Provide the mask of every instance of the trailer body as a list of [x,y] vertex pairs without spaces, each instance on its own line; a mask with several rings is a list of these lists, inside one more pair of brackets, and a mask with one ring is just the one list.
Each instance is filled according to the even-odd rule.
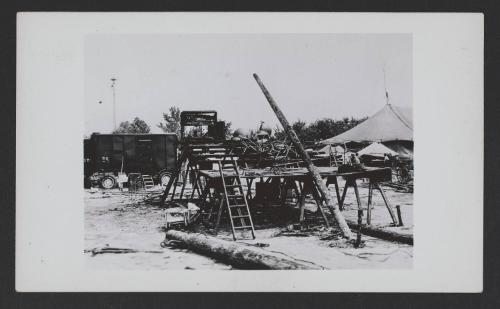
[[116,180],[119,172],[123,172],[127,175],[131,173],[137,173],[150,175],[157,179],[161,178],[162,174],[170,172],[175,167],[177,158],[177,137],[175,133],[159,134],[103,134],[93,133],[90,138],[84,140],[84,172],[87,184],[98,182],[104,177],[112,177]]

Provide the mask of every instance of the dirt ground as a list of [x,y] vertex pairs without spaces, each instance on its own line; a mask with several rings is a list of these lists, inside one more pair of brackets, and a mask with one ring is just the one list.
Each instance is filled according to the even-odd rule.
[[[85,248],[86,266],[91,269],[121,269],[138,270],[219,269],[223,270],[234,269],[230,266],[185,249],[162,248],[160,244],[164,239],[163,225],[164,227],[163,209],[143,203],[144,195],[112,190],[86,190],[84,198],[85,212]],[[406,269],[412,267],[413,255],[413,246],[383,240],[363,235],[364,248],[356,248],[332,237],[327,237],[331,234],[323,228],[317,219],[308,233],[290,231],[290,223],[298,223],[293,212],[291,221],[266,228],[256,228],[256,240],[240,240],[244,243],[262,243],[269,245],[263,249],[282,254],[290,258],[318,265],[327,269]],[[404,227],[390,227],[391,219],[379,192],[374,193],[373,201],[372,224],[376,226],[406,234],[413,234],[413,193],[401,193],[389,187],[383,187],[392,205],[400,205]],[[344,216],[354,221],[357,219],[357,206],[352,187],[346,196]],[[306,208],[306,220],[317,216],[317,207],[310,200]],[[366,208],[368,190],[367,184],[359,183],[362,202]],[[232,239],[229,228],[225,226],[219,232],[218,237]],[[116,253],[113,248],[126,249],[134,252]],[[105,251],[101,254],[92,254],[93,249],[97,253]],[[105,252],[107,248],[113,252]]]

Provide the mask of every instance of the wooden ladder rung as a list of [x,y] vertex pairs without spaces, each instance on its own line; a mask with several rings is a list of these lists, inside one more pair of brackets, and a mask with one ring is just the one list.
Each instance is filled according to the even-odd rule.
[[244,197],[244,195],[240,194],[228,194],[227,197]]
[[246,207],[246,204],[237,204],[233,205],[229,205],[230,208],[233,208]]
[[233,219],[246,218],[250,217],[249,216],[248,214],[246,215],[242,215],[232,216]]
[[238,226],[233,228],[236,230],[237,229],[245,229],[252,228],[252,226]]

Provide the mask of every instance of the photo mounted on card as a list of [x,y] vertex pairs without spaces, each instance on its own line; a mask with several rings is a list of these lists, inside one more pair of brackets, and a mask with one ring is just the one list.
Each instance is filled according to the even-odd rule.
[[[410,268],[412,264],[413,218],[412,34],[242,34],[106,35],[96,34],[85,37],[85,184],[84,207],[86,259],[90,267],[137,269],[304,269]],[[156,234],[166,236],[159,251]],[[336,109],[334,101],[352,103]],[[270,88],[280,98],[281,104],[272,98]],[[234,256],[240,249],[248,254]],[[268,89],[257,73],[267,80]],[[135,234],[122,233],[124,227]]]
[[[20,291],[413,291],[479,292],[482,288],[482,104],[483,19],[481,14],[387,14],[327,13],[301,14],[217,13],[189,14],[149,13],[105,14],[25,13],[18,15],[18,128],[16,288]],[[479,183],[472,186],[459,182],[457,166]],[[22,194],[26,183],[35,188],[36,195]],[[464,148],[464,133],[470,144]]]

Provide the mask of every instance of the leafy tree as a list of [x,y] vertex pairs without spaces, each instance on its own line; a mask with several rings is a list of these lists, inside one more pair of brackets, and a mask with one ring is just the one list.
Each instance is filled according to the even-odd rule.
[[[325,118],[317,120],[309,124],[301,120],[292,123],[292,127],[301,141],[304,143],[315,142],[329,138],[340,134],[354,127],[368,118],[366,117],[358,119],[352,118],[344,118],[340,120],[336,120],[329,118]],[[286,138],[286,133],[279,127],[275,129],[275,138],[282,140]]]
[[225,122],[225,126],[224,129],[225,135],[227,139],[231,138],[233,134],[233,130],[231,129],[232,123],[233,122]]
[[159,123],[158,126],[162,130],[167,133],[176,133],[180,138],[180,127],[181,129],[180,122],[181,120],[180,115],[181,113],[180,108],[176,106],[173,106],[169,108],[169,112],[167,113],[163,113],[163,116],[165,123]]
[[119,128],[113,131],[114,134],[119,133],[148,133],[150,132],[150,128],[145,121],[137,117],[136,116],[132,122],[127,121],[123,122],[120,123]]
[[[169,107],[169,113],[163,113],[164,124],[159,122],[158,127],[167,133],[176,133],[180,139],[181,121],[181,115],[180,117],[181,112],[180,108],[176,106]],[[224,130],[226,138],[232,137],[233,130],[231,128],[232,122],[225,122]]]

